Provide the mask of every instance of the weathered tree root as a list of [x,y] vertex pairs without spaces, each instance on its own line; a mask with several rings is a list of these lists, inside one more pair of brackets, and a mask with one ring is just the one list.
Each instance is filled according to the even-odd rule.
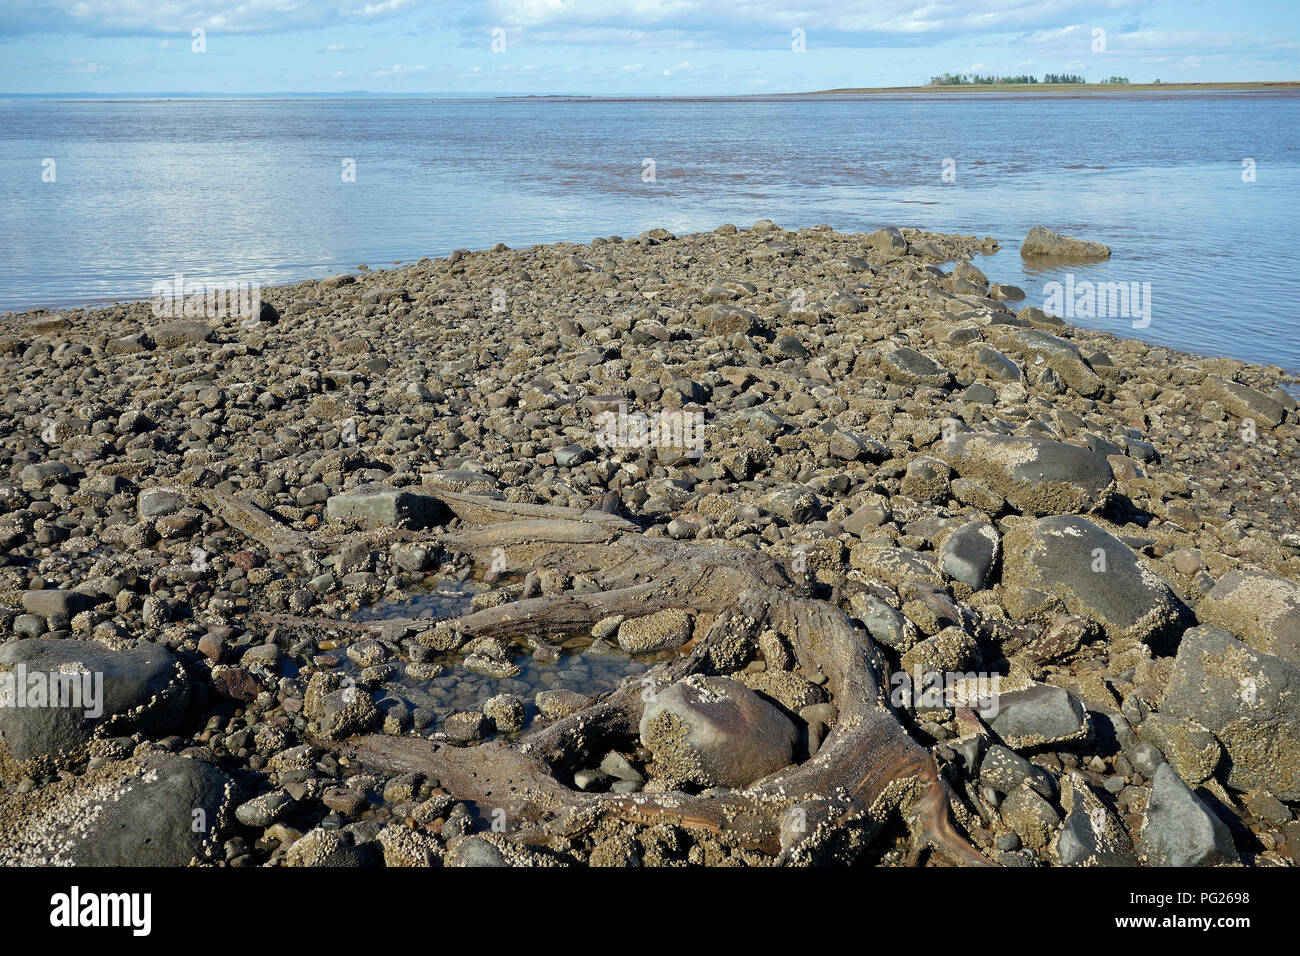
[[[955,799],[928,752],[910,738],[890,708],[881,682],[885,663],[866,635],[838,608],[809,596],[771,557],[758,551],[643,536],[628,522],[607,513],[512,504],[466,495],[438,495],[472,530],[431,536],[449,551],[467,553],[486,568],[504,553],[510,568],[548,569],[591,577],[603,590],[541,596],[467,614],[448,623],[468,637],[563,631],[591,625],[612,614],[641,615],[672,607],[692,610],[708,630],[687,655],[652,668],[640,682],[631,682],[568,717],[534,727],[517,739],[461,748],[424,739],[369,735],[327,745],[352,760],[390,772],[418,771],[438,779],[448,792],[488,810],[504,810],[514,840],[535,844],[583,834],[604,819],[673,824],[714,833],[722,840],[777,856],[780,862],[805,863],[842,857],[836,837],[856,829],[859,847],[874,837],[889,812],[900,809],[913,834],[914,852],[930,847],[956,865],[987,865],[989,861],[957,831],[949,815]],[[565,786],[560,778],[601,755],[610,740],[635,737],[644,704],[645,678],[659,688],[710,667],[715,655],[739,639],[752,641],[766,628],[786,638],[805,674],[823,673],[838,710],[833,728],[813,758],[768,776],[744,790],[706,796],[681,793],[585,794]]]

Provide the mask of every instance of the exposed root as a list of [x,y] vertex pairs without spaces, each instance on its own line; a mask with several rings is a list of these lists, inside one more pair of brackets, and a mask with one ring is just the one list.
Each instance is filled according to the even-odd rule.
[[606,588],[598,592],[549,595],[473,612],[447,623],[470,637],[584,628],[612,614],[640,615],[675,606],[713,619],[714,625],[686,656],[656,665],[642,678],[664,687],[692,673],[709,673],[718,643],[734,624],[752,638],[767,627],[786,638],[805,674],[822,673],[837,707],[836,721],[815,756],[738,790],[700,797],[684,793],[586,794],[565,786],[563,776],[599,757],[610,744],[636,735],[644,703],[641,682],[629,683],[578,712],[551,723],[538,724],[515,740],[462,748],[434,744],[424,739],[370,735],[330,746],[351,759],[389,772],[416,770],[437,778],[453,796],[506,814],[515,838],[523,841],[578,836],[609,817],[644,824],[670,822],[795,863],[815,861],[843,825],[853,823],[870,840],[888,811],[900,809],[912,824],[917,847],[931,847],[956,864],[971,865],[989,862],[954,828],[947,805],[954,798],[927,751],[910,738],[890,708],[882,684],[883,660],[866,635],[837,607],[807,596],[770,556],[753,550],[640,536],[631,524],[605,511],[582,512],[438,493],[456,515],[476,528],[438,536],[448,551],[467,553],[486,568],[504,552],[511,567],[546,568],[590,576]]

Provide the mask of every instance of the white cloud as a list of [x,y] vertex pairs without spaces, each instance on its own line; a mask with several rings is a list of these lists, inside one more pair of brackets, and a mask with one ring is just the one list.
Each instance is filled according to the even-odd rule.
[[400,64],[396,64],[388,69],[383,69],[375,71],[372,76],[376,78],[384,78],[411,74],[427,70],[427,65],[407,66]]

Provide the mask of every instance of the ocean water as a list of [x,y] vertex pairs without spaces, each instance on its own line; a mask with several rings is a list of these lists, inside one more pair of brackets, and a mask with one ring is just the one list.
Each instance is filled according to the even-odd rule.
[[[976,262],[992,279],[1021,286],[1038,306],[1061,284],[1122,283],[1135,294],[1125,315],[1067,314],[1072,322],[1204,354],[1226,355],[1300,371],[1300,96],[1283,94],[955,95],[751,100],[160,100],[0,102],[0,312],[140,298],[177,274],[196,280],[276,284],[506,242],[510,246],[636,233],[657,226],[681,233],[770,218],[789,228],[825,223],[846,232],[890,224],[995,237],[1005,248]],[[1020,241],[1035,223],[1111,245],[1111,260],[1088,266],[1031,267],[1017,254]]]

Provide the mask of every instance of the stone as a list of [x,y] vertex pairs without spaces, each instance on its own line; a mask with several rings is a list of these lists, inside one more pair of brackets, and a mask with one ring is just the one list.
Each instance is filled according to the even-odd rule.
[[228,833],[235,785],[225,773],[208,763],[168,754],[153,753],[104,764],[80,776],[69,776],[37,790],[9,795],[0,811],[0,829],[6,837],[0,844],[0,865],[69,865],[83,867],[177,867],[216,862]]
[[141,518],[152,518],[175,514],[187,506],[189,502],[186,496],[179,491],[163,487],[154,487],[141,490],[137,497],[137,512]]
[[1139,838],[1139,850],[1148,865],[1167,867],[1188,867],[1218,865],[1238,862],[1238,856],[1229,828],[1187,785],[1169,765],[1163,763],[1156,771]]
[[650,653],[678,648],[690,640],[693,632],[693,617],[681,609],[668,609],[648,615],[627,619],[618,624],[617,639],[620,648],[632,654]]
[[[126,650],[112,650],[96,641],[36,638],[0,646],[0,744],[0,771],[8,780],[65,767],[83,758],[92,739],[136,732],[159,736],[172,732],[179,724],[189,697],[189,683],[175,656],[162,645],[144,643]],[[65,706],[49,706],[49,700],[57,698]],[[33,680],[44,695],[37,700]]]
[[946,462],[927,456],[919,456],[909,463],[902,481],[901,488],[903,494],[918,501],[943,501],[948,498],[951,476],[951,469]]
[[1043,593],[1062,602],[1070,613],[1099,622],[1109,639],[1123,644],[1150,643],[1175,632],[1187,611],[1160,576],[1123,542],[1089,520],[1075,515],[1059,515],[1014,524],[1005,534],[1002,582],[1007,594],[1004,605],[1013,616],[1023,617],[1034,613]]
[[1062,803],[1066,811],[1065,820],[1054,841],[1056,854],[1060,864],[1065,866],[1128,867],[1138,865],[1131,840],[1118,819],[1078,772],[1069,772],[1061,781]]
[[1216,402],[1236,417],[1243,420],[1249,419],[1268,426],[1277,426],[1287,418],[1288,408],[1274,397],[1236,382],[1209,374],[1200,388],[1200,394],[1204,399]]
[[1227,753],[1225,783],[1238,790],[1267,789],[1283,800],[1300,800],[1300,671],[1284,660],[1249,646],[1224,629],[1211,626],[1197,626],[1184,632],[1159,709],[1162,713],[1195,721],[1215,735]]
[[476,835],[470,835],[461,838],[450,845],[447,851],[445,865],[449,867],[506,867],[510,865],[506,860],[500,849],[483,837]]
[[1190,785],[1195,786],[1211,778],[1222,760],[1223,752],[1220,743],[1205,727],[1191,719],[1158,712],[1149,714],[1139,727],[1141,736],[1155,746],[1178,774]]
[[331,519],[365,528],[388,527],[419,529],[442,525],[450,516],[446,508],[437,498],[381,485],[372,484],[357,489],[349,493],[330,496],[326,504],[326,514]]
[[1084,261],[1110,258],[1111,248],[1099,242],[1075,239],[1056,233],[1040,225],[1031,228],[1021,246],[1020,250],[1022,257],[1047,257],[1064,260],[1077,261]]
[[1013,789],[999,807],[998,811],[1002,819],[1027,847],[1037,851],[1046,849],[1060,824],[1060,815],[1052,804],[1027,784],[1022,784]]
[[1105,459],[1084,448],[1045,439],[978,433],[962,433],[942,442],[934,456],[947,462],[963,478],[982,483],[1005,498],[1013,507],[1028,515],[1050,515],[1098,510],[1107,505],[1113,490],[1113,474]]
[[179,320],[161,325],[150,331],[151,338],[161,348],[182,348],[210,342],[214,337],[214,330],[204,322],[195,320]]
[[1013,749],[1036,748],[1086,739],[1092,729],[1083,704],[1072,694],[1062,688],[1044,684],[1035,684],[1023,690],[1000,693],[997,714],[989,722],[990,727]]
[[693,675],[657,692],[646,705],[639,725],[640,740],[653,753],[656,775],[706,786],[741,788],[791,763],[797,732],[793,723],[743,684],[728,678]]
[[1234,633],[1238,638],[1260,651],[1281,658],[1294,667],[1300,668],[1300,585],[1291,580],[1248,570],[1234,569],[1225,574],[1195,607],[1197,617],[1204,624],[1216,625]]
[[975,590],[981,590],[989,583],[994,568],[1000,558],[1001,540],[998,531],[990,522],[975,519],[963,525],[948,535],[939,549],[939,564],[945,573]]

